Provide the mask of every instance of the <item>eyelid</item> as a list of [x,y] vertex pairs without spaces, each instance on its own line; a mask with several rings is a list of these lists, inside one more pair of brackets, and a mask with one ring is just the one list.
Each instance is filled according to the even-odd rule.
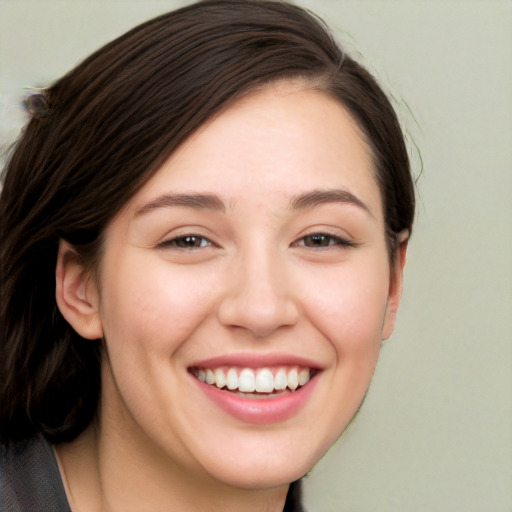
[[[359,243],[351,239],[351,237],[342,235],[338,233],[335,233],[327,229],[314,229],[300,236],[292,245],[298,246],[302,246],[313,249],[323,249],[325,250],[333,248],[353,248],[358,247]],[[324,236],[329,238],[335,241],[335,243],[324,247],[308,247],[304,244],[300,244],[300,242],[303,242],[306,238],[315,236]]]
[[[164,237],[163,239],[156,244],[156,248],[167,248],[174,247],[180,250],[188,250],[190,251],[195,250],[204,249],[208,247],[218,247],[218,245],[208,237],[203,234],[197,232],[191,231],[185,231],[184,233],[179,233]],[[177,241],[182,240],[188,238],[186,237],[202,239],[207,241],[207,245],[203,246],[195,247],[180,247],[177,245]]]

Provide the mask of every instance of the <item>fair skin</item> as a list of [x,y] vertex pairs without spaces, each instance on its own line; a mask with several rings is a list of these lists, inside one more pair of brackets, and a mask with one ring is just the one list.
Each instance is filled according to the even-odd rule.
[[[308,472],[340,435],[357,410],[367,390],[376,365],[381,341],[391,335],[399,302],[405,258],[406,233],[394,264],[390,265],[386,244],[382,200],[373,175],[370,152],[356,124],[343,107],[326,94],[287,82],[252,93],[202,128],[181,147],[108,225],[99,273],[92,279],[65,242],[61,243],[57,268],[57,302],[64,316],[85,339],[105,338],[106,348],[102,370],[102,396],[98,422],[73,442],[56,448],[71,504],[75,511],[281,511],[289,483]],[[286,390],[260,391],[222,387],[229,371],[239,379],[244,368],[266,386],[285,375]],[[221,380],[203,383],[206,373]]]

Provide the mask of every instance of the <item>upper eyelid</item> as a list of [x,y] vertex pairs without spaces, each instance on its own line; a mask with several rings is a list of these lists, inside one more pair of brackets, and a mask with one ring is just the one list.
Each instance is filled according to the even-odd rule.
[[213,235],[210,230],[198,225],[190,225],[190,226],[183,224],[183,225],[174,227],[166,232],[161,238],[162,241],[168,241],[185,237],[192,236],[204,238],[212,242]]
[[336,239],[345,240],[349,241],[353,238],[348,234],[344,232],[343,233],[337,232],[333,229],[325,228],[314,228],[306,230],[297,238],[298,240],[309,236],[313,236],[317,235],[330,237]]
[[299,245],[297,244],[305,239],[305,238],[313,236],[325,236],[340,242],[338,245],[348,247],[356,247],[360,244],[347,235],[343,235],[332,233],[327,230],[321,230],[317,231],[313,231],[304,234],[295,241],[292,245]]

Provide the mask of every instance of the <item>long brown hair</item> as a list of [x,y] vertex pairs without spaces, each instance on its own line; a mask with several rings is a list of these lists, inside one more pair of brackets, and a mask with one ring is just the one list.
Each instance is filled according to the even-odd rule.
[[54,443],[74,439],[92,420],[100,398],[100,365],[101,341],[83,340],[62,318],[55,301],[55,263],[60,238],[72,243],[86,264],[93,268],[101,257],[102,234],[112,218],[182,143],[204,123],[255,88],[281,79],[299,79],[330,94],[344,104],[365,134],[373,153],[375,176],[382,193],[390,254],[394,251],[396,234],[405,229],[411,229],[414,215],[414,191],[404,139],[393,108],[373,77],[338,46],[321,20],[297,6],[277,1],[253,0],[206,0],[150,20],[101,48],[29,103],[33,116],[21,136],[5,170],[0,201],[0,442],[27,438],[39,432]]

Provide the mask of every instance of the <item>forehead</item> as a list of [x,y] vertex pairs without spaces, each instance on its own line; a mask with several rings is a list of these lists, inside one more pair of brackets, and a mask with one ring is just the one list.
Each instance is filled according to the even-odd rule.
[[230,205],[235,205],[244,198],[279,199],[289,202],[290,197],[320,189],[347,189],[372,205],[373,209],[380,210],[380,194],[374,177],[371,150],[357,124],[341,103],[325,93],[296,83],[279,83],[250,94],[204,125],[181,146],[156,173],[134,198],[135,208],[165,192],[179,193],[198,191],[218,194]]

